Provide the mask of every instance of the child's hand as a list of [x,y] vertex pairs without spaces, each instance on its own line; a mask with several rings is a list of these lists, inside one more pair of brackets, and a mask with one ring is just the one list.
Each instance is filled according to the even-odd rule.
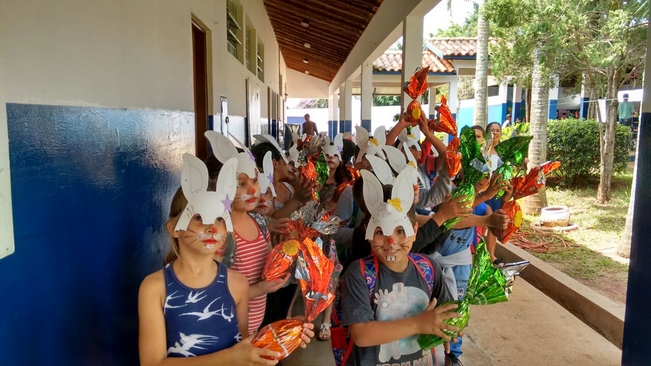
[[288,218],[282,218],[277,220],[271,224],[267,226],[270,233],[275,234],[287,234],[289,233],[289,229],[288,225],[291,220]]
[[248,366],[259,365],[276,365],[279,361],[262,358],[263,357],[275,358],[280,357],[280,353],[266,349],[254,347],[251,342],[255,335],[253,335],[246,338],[241,342],[234,345],[231,349],[238,355],[234,358],[239,361],[236,365]]
[[[313,338],[315,334],[313,330],[314,328],[314,324],[310,323],[304,323],[303,326],[303,332],[301,335],[301,340],[303,341],[300,346],[302,348],[306,348],[308,343],[310,343],[311,339],[312,338]],[[304,320],[305,320],[305,316],[296,316],[291,319]]]
[[429,126],[429,121],[424,112],[422,112],[420,118],[418,122],[418,125],[422,133],[427,133],[431,132]]
[[509,181],[503,181],[501,180],[502,176],[501,174],[494,174],[491,178],[490,183],[488,187],[484,193],[487,196],[491,198],[495,196],[500,190],[504,189],[504,188]]
[[441,218],[443,222],[447,221],[447,220],[452,218],[459,217],[465,218],[472,212],[472,208],[468,207],[468,202],[460,202],[466,198],[466,196],[462,196],[452,199],[452,195],[449,195],[447,199],[439,205],[436,215]]
[[293,186],[294,188],[295,195],[294,197],[302,203],[305,203],[312,200],[312,192],[315,187],[315,182],[310,181],[302,177],[295,181]]
[[444,320],[461,317],[461,314],[450,311],[457,308],[457,304],[450,304],[436,308],[437,300],[433,299],[429,306],[418,316],[419,318],[420,334],[433,334],[445,340],[449,341],[450,337],[445,334],[442,330],[447,330],[455,332],[458,331],[458,328],[445,323]]
[[288,282],[291,275],[290,273],[286,273],[284,276],[278,279],[270,281],[262,280],[254,285],[257,286],[266,294],[275,292],[282,287]]
[[[445,342],[444,345],[444,350],[445,354],[449,354],[450,352],[450,342]],[[464,335],[462,332],[459,332],[457,337],[453,337],[451,340],[452,343],[458,343],[458,337],[461,337]]]
[[489,217],[488,227],[500,229],[506,229],[510,220],[504,211],[500,209],[492,213]]
[[506,181],[502,189],[503,189],[505,193],[504,194],[502,197],[502,202],[505,203],[509,201],[513,193],[513,187],[510,181]]

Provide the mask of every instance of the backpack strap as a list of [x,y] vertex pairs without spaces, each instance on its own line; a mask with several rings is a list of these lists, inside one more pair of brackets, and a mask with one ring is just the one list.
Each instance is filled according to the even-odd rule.
[[433,292],[434,284],[434,278],[435,274],[431,263],[424,255],[415,253],[410,253],[409,258],[414,265],[417,269],[419,273],[425,280],[428,286],[429,291],[431,296]]
[[378,273],[377,271],[379,268],[377,257],[375,255],[371,255],[366,257],[360,261],[360,270],[363,276],[365,277],[367,286],[368,288],[371,305],[373,304],[375,283],[376,283]]

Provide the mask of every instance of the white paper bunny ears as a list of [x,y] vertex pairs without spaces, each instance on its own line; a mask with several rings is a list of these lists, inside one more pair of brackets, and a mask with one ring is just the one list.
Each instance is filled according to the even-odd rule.
[[259,173],[258,179],[260,187],[260,192],[265,194],[270,187],[273,197],[276,197],[276,193],[274,185],[274,169],[273,165],[272,154],[269,150],[265,155],[263,159],[263,172]]
[[206,137],[210,143],[215,157],[223,164],[228,160],[232,158],[237,158],[238,163],[237,166],[237,174],[244,173],[250,178],[255,178],[257,170],[255,159],[251,152],[242,144],[240,144],[245,151],[242,153],[238,153],[237,149],[233,143],[228,138],[213,130],[211,130],[204,132]]
[[391,198],[385,202],[382,185],[372,173],[366,170],[360,171],[363,178],[363,189],[364,201],[371,215],[370,221],[367,226],[365,239],[372,241],[376,227],[380,227],[384,235],[392,235],[396,227],[402,226],[408,238],[415,235],[413,226],[407,214],[413,204],[414,196],[413,188],[410,182],[410,175],[412,172],[408,169],[404,169],[395,180],[392,189]]
[[356,142],[360,149],[360,150],[356,158],[356,162],[360,162],[365,155],[375,155],[382,158],[385,158],[382,148],[386,143],[386,130],[384,126],[381,126],[376,129],[372,138],[370,138],[367,130],[360,126],[356,126]]
[[231,158],[224,163],[218,177],[216,191],[208,191],[209,179],[208,169],[202,161],[193,155],[184,153],[183,157],[184,161],[181,186],[183,193],[188,202],[175,227],[175,231],[186,230],[192,217],[198,213],[201,217],[204,225],[213,224],[218,217],[224,218],[228,232],[232,232],[233,228],[230,216],[232,201],[236,194],[237,182],[236,170],[238,163],[237,158]]
[[421,137],[421,133],[419,127],[413,127],[410,134],[408,134],[407,129],[403,129],[399,135],[398,138],[400,142],[397,149],[402,149],[405,144],[409,147],[415,147],[418,151],[422,151],[419,142]]
[[271,143],[280,154],[285,162],[285,163],[289,163],[289,161],[273,136],[268,134],[257,134],[252,136],[259,142],[267,142]]
[[341,154],[343,150],[343,133],[340,133],[335,136],[333,145],[332,146],[329,142],[329,138],[325,145],[322,149],[322,152],[326,155],[333,156],[337,156],[341,161]]

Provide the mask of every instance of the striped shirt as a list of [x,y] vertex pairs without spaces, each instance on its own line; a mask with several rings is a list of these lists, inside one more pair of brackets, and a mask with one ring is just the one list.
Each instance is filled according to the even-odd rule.
[[[268,232],[263,234],[257,222],[258,234],[254,240],[250,241],[243,238],[234,229],[234,235],[236,243],[236,254],[235,261],[231,269],[242,274],[247,278],[249,285],[253,285],[261,281],[261,276],[269,251],[268,244],[270,240]],[[249,334],[255,333],[260,326],[264,318],[266,302],[266,294],[249,300],[248,327]]]

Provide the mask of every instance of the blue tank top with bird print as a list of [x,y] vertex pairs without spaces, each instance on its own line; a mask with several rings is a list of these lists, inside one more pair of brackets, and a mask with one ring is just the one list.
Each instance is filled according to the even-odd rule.
[[189,288],[180,282],[174,272],[172,262],[164,268],[166,288],[166,297],[163,311],[166,325],[167,353],[168,357],[191,357],[204,355],[228,348],[241,341],[242,337],[238,329],[238,322],[235,314],[236,304],[228,288],[227,279],[227,268],[223,265],[218,265],[218,272],[216,278],[209,286],[198,289]]

